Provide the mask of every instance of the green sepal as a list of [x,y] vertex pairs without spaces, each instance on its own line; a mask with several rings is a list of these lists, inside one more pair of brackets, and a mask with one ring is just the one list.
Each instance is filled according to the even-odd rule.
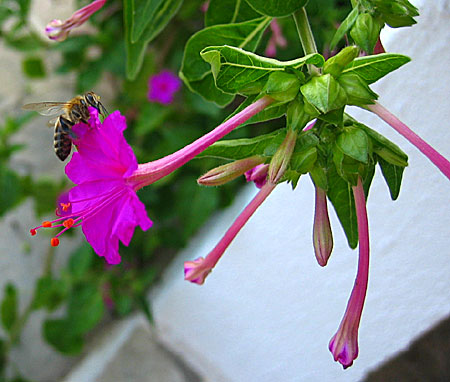
[[347,104],[347,96],[344,89],[339,84],[330,74],[325,74],[317,77],[312,77],[309,82],[301,86],[300,90],[307,101],[323,113],[326,113],[332,110],[341,108]]
[[323,68],[323,73],[325,74],[329,73],[335,77],[338,77],[347,65],[349,65],[359,54],[359,48],[355,46],[348,46],[340,51],[339,53],[333,56],[326,61]]
[[327,173],[323,167],[321,166],[316,162],[315,166],[309,171],[310,176],[316,186],[326,190],[328,189],[328,182]]
[[318,115],[317,118],[324,121],[337,126],[342,126],[343,124],[343,118],[345,106],[340,108],[335,110],[333,110],[327,113]]
[[351,36],[357,45],[361,47],[367,54],[372,54],[380,33],[383,23],[375,19],[368,13],[361,13],[358,17],[350,32]]
[[414,6],[407,0],[371,0],[376,7],[377,11],[381,13],[384,20],[388,25],[394,28],[407,26],[411,26],[417,22],[413,18],[419,15],[418,9]]
[[352,186],[356,186],[358,178],[364,171],[364,169],[360,162],[344,154],[337,145],[333,151],[333,162],[335,166],[337,172],[341,178],[342,178]]
[[356,160],[365,164],[368,164],[369,154],[369,140],[367,134],[361,129],[354,127],[350,126],[346,126],[343,131],[343,132],[338,135],[336,142],[336,146],[346,155]]
[[300,151],[294,152],[291,158],[290,169],[300,174],[306,174],[312,170],[317,160],[318,154],[316,147],[309,147],[311,148],[306,148]]
[[274,72],[269,75],[267,82],[263,90],[263,92],[271,97],[277,101],[282,102],[288,102],[293,100],[297,95],[299,93],[300,83],[299,79],[293,74],[282,72]]
[[371,56],[359,57],[346,66],[342,73],[345,74],[350,73],[354,73],[361,77],[366,83],[370,85],[410,61],[409,57],[399,54],[384,53]]
[[378,95],[370,89],[363,79],[356,74],[352,73],[345,73],[340,76],[337,80],[342,88],[344,89],[347,95],[347,105],[354,105],[362,107],[369,104],[373,104],[378,98]]
[[305,112],[305,105],[301,97],[298,97],[292,101],[288,104],[286,116],[287,122],[287,127],[296,130],[301,130],[305,127],[307,123],[313,119],[309,114]]

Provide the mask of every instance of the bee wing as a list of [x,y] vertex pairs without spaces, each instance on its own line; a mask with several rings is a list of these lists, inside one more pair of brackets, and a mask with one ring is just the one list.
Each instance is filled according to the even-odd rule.
[[51,116],[57,114],[61,114],[65,108],[69,106],[70,105],[66,102],[41,102],[37,103],[32,103],[22,106],[22,109],[26,110],[35,111],[42,115],[47,116]]

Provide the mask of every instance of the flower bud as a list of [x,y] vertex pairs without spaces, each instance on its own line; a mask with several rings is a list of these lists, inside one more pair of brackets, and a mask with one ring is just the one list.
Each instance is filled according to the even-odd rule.
[[295,145],[296,144],[297,132],[293,130],[288,129],[286,136],[284,140],[272,158],[269,168],[269,181],[273,184],[277,184],[280,180],[284,174],[290,162]]
[[316,186],[315,213],[313,231],[313,241],[315,254],[318,264],[322,267],[326,265],[331,254],[333,246],[333,238],[328,213],[327,207],[326,192],[322,189]]
[[355,46],[348,46],[332,57],[327,60],[324,65],[323,72],[331,74],[336,77],[340,75],[344,68],[350,63],[358,56],[359,52],[359,48]]
[[224,184],[244,174],[248,171],[263,163],[264,162],[264,158],[260,156],[254,156],[240,160],[239,160],[214,168],[203,175],[197,180],[198,184],[205,186],[219,186]]

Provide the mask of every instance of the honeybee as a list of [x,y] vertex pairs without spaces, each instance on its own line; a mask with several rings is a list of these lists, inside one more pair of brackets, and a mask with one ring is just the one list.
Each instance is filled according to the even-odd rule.
[[100,97],[93,92],[88,92],[83,95],[79,95],[67,102],[46,102],[32,103],[24,105],[21,109],[35,111],[42,115],[49,116],[60,114],[54,119],[49,121],[49,126],[54,125],[54,148],[56,156],[63,162],[69,155],[72,148],[72,140],[77,137],[72,131],[72,127],[76,124],[80,122],[88,123],[89,115],[88,107],[91,106],[97,109],[102,116],[106,116],[107,112],[105,108],[100,101]]

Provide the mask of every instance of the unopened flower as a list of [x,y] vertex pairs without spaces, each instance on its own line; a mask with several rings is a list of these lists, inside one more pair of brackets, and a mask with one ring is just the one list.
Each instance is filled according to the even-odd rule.
[[320,266],[325,266],[327,263],[332,251],[333,245],[333,238],[328,213],[326,195],[325,191],[319,187],[315,186],[315,210],[313,230],[313,242],[316,259]]
[[246,177],[249,172],[254,170],[264,162],[264,158],[260,156],[253,156],[251,157],[235,161],[215,168],[209,171],[203,175],[197,180],[198,184],[206,186],[217,186],[222,185],[246,173]]
[[261,188],[265,185],[267,181],[267,177],[269,166],[269,164],[261,164],[246,172],[245,175],[247,182],[253,181],[255,184],[257,188]]
[[340,362],[344,368],[350,367],[358,355],[358,331],[366,294],[368,281],[369,261],[369,242],[367,212],[366,208],[364,191],[361,179],[359,177],[357,186],[353,186],[353,191],[357,216],[359,243],[359,255],[358,270],[354,285],[345,313],[338,330],[329,342],[329,349],[332,353],[335,361]]
[[163,70],[163,71],[156,75],[150,77],[148,84],[148,100],[151,102],[156,102],[165,105],[171,104],[173,101],[175,93],[181,88],[181,81],[176,75],[171,72],[167,70]]
[[285,38],[282,33],[281,27],[276,19],[273,19],[270,24],[270,28],[272,32],[271,36],[266,47],[265,54],[268,57],[275,57],[277,52],[277,47],[281,47],[283,48],[287,46],[287,42]]
[[64,41],[72,29],[80,26],[86,22],[91,16],[94,13],[104,6],[106,0],[96,0],[88,5],[78,10],[68,19],[64,21],[59,20],[55,19],[48,23],[45,29],[45,33],[50,39],[58,41]]
[[199,285],[203,284],[208,274],[211,272],[213,265],[212,266],[207,263],[203,257],[200,257],[195,260],[191,261],[186,261],[184,264],[184,269],[185,279],[190,281]]
[[68,201],[61,201],[57,209],[58,219],[43,222],[41,225],[30,230],[31,235],[35,235],[38,229],[56,227],[62,230],[51,239],[51,245],[55,246],[59,245],[59,237],[70,228],[81,226],[87,240],[98,255],[104,257],[109,264],[116,264],[120,262],[120,256],[118,252],[119,241],[128,246],[137,225],[146,230],[153,225],[146,212],[145,207],[135,194],[140,188],[149,185],[171,173],[273,102],[267,95],[246,108],[210,132],[189,145],[172,154],[158,160],[139,165],[131,148],[123,137],[123,132],[126,128],[125,118],[117,111],[109,115],[102,124],[98,118],[98,110],[89,107],[91,115],[88,125],[80,123],[73,127],[73,131],[77,138],[74,142],[78,150],[66,166],[66,174],[77,185],[69,191]]

